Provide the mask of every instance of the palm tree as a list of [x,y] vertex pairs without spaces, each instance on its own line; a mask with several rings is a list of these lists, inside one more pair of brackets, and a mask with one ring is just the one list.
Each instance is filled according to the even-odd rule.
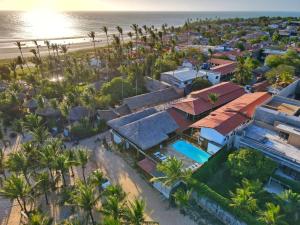
[[34,129],[34,130],[30,132],[32,136],[33,140],[33,142],[37,143],[40,147],[50,135],[46,127],[42,126],[40,126]]
[[35,40],[33,40],[34,45],[35,44],[37,51],[37,53],[39,57],[40,61],[41,61],[40,49],[38,48],[40,47],[37,41]]
[[27,201],[30,196],[30,193],[32,193],[32,189],[26,182],[23,175],[17,175],[13,173],[10,177],[5,180],[3,186],[0,190],[0,196],[12,200],[10,201],[17,200],[18,203],[22,211],[24,211],[26,215],[29,215],[29,211],[27,209]]
[[41,117],[34,114],[29,114],[25,116],[24,121],[24,127],[29,131],[33,131],[37,128],[42,126],[42,119]]
[[96,32],[92,31],[88,33],[88,35],[92,40],[93,45],[94,49],[95,56],[96,58],[96,53],[95,40],[95,33]]
[[121,225],[121,223],[119,219],[116,220],[110,216],[105,216],[102,224],[105,225]]
[[300,205],[300,194],[296,193],[289,189],[285,191],[280,195],[281,199],[285,201],[284,207],[286,212],[291,214],[295,218],[293,218],[296,223],[299,219]]
[[55,157],[55,166],[54,164],[55,169],[60,171],[61,173],[61,174],[63,181],[63,186],[66,186],[66,178],[65,176],[68,171],[70,166],[70,162],[68,156],[65,154],[62,153],[60,154],[59,155]]
[[7,167],[9,171],[17,173],[22,173],[28,185],[31,185],[29,179],[28,175],[30,167],[31,167],[31,162],[30,162],[24,152],[13,152],[11,153],[10,153],[6,161],[6,167]]
[[25,62],[26,65],[29,72],[31,73],[31,71],[26,61],[25,61],[22,49],[22,45],[24,45],[19,41],[18,40],[15,44],[18,48],[21,55],[22,61]]
[[268,225],[277,225],[286,224],[283,220],[284,215],[281,214],[281,210],[279,205],[275,205],[272,203],[266,203],[266,211],[263,211],[259,212],[259,216],[258,220],[263,222]]
[[104,27],[103,25],[102,30],[105,34],[106,36],[107,46],[107,50],[106,65],[106,75],[108,78],[108,71],[109,67],[108,69],[110,53],[109,48],[109,40],[108,33],[108,29],[105,25]]
[[76,157],[80,166],[81,166],[83,178],[85,183],[86,183],[85,170],[87,164],[89,159],[89,154],[87,150],[85,149],[80,149],[80,148],[76,150]]
[[241,188],[237,188],[236,193],[231,193],[232,199],[231,197],[232,203],[229,205],[235,208],[242,209],[243,209],[251,213],[257,210],[257,201],[254,197],[253,199],[254,192],[250,191],[249,189]]
[[23,68],[24,62],[25,61],[23,61],[21,56],[18,56],[16,60],[16,65],[20,67],[22,71],[23,75],[25,75],[24,70],[24,66]]
[[13,71],[14,79],[18,78],[17,77],[17,71],[16,73],[17,65],[17,61],[16,60],[12,60],[8,65],[8,66],[11,71],[12,73]]
[[175,157],[172,157],[161,163],[157,166],[158,171],[162,172],[165,176],[161,177],[158,177],[151,179],[151,182],[161,182],[165,185],[167,186],[171,186],[180,181],[187,182],[190,180],[191,175],[191,171],[189,170],[185,170],[183,167],[183,162]]
[[129,202],[128,208],[127,206],[125,209],[124,216],[127,223],[134,225],[142,225],[146,223],[144,214],[145,206],[145,202],[142,200],[136,199],[132,202]]
[[138,45],[137,47],[138,43],[137,45],[138,41],[138,36],[139,38],[138,33],[139,28],[137,24],[132,24],[131,27],[135,34],[135,41],[136,53],[138,53]]
[[28,223],[26,224],[31,225],[52,225],[53,223],[53,219],[38,211],[31,213],[28,219]]
[[104,180],[104,176],[102,172],[100,170],[96,170],[94,171],[89,175],[88,180],[88,184],[90,184],[94,186],[94,187],[98,187],[99,191],[100,194],[101,190],[101,184],[102,184]]
[[51,57],[51,53],[50,52],[51,46],[49,41],[47,40],[45,40],[44,43],[47,47],[49,56],[49,59]]
[[117,197],[113,196],[109,196],[106,200],[106,201],[103,205],[103,207],[101,211],[105,216],[111,216],[114,220],[118,220],[124,217],[124,203],[121,202]]
[[210,47],[208,50],[210,62],[211,62],[211,60],[213,56],[213,51]]
[[120,185],[112,185],[108,187],[107,187],[104,192],[103,194],[106,196],[110,197],[114,197],[118,199],[119,201],[123,201],[126,197],[126,194]]
[[0,175],[4,175],[3,176],[6,180],[6,176],[5,169],[6,169],[5,164],[5,158],[4,151],[1,147],[0,149]]
[[47,206],[49,203],[48,196],[48,192],[51,186],[51,181],[50,181],[48,172],[44,172],[37,174],[35,178],[36,178],[37,185],[40,190],[44,193],[45,199]]
[[93,225],[97,224],[96,223],[93,214],[93,209],[95,208],[98,201],[100,197],[99,195],[97,196],[94,191],[93,187],[92,187],[81,182],[79,182],[76,186],[75,190],[73,194],[73,200],[74,204],[85,212],[90,218]]
[[219,98],[219,94],[215,93],[209,93],[208,95],[208,99],[212,105],[212,110],[213,110],[216,103],[218,102]]
[[176,205],[182,209],[184,212],[184,208],[186,208],[189,204],[190,199],[191,201],[192,190],[185,191],[181,188],[182,189],[178,189],[173,195]]

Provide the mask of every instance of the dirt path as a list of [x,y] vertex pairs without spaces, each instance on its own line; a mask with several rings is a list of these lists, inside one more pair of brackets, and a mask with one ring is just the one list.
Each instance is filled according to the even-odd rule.
[[[113,183],[117,183],[121,185],[125,192],[129,194],[129,199],[132,200],[135,198],[142,198],[146,201],[147,205],[146,210],[147,217],[152,220],[157,221],[162,225],[193,225],[197,223],[191,221],[188,217],[184,217],[178,210],[173,208],[169,208],[169,204],[167,200],[162,197],[157,190],[156,190],[149,184],[130,166],[119,156],[112,152],[99,147],[99,146],[94,143],[95,137],[81,141],[80,145],[85,146],[90,149],[94,150],[95,154],[95,160],[98,168],[102,169],[106,175],[110,178]],[[93,167],[93,165],[86,169],[91,170]]]

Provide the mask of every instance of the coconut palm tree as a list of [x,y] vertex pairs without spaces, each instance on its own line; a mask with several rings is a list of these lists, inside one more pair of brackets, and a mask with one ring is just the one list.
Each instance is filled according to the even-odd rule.
[[17,151],[19,152],[13,152],[9,154],[7,159],[6,161],[6,165],[7,169],[11,172],[20,173],[22,173],[28,185],[31,185],[29,178],[29,171],[31,166],[31,162],[28,159],[24,152]]
[[17,77],[17,71],[16,73],[17,65],[17,61],[16,60],[12,60],[8,65],[9,68],[13,74],[15,80]]
[[22,74],[25,75],[24,70],[24,66],[23,68],[24,62],[25,61],[23,61],[21,56],[18,56],[16,60],[16,65],[20,67],[22,71]]
[[5,169],[6,169],[5,162],[5,156],[4,151],[1,147],[0,149],[0,175],[4,175],[3,176],[6,180],[6,176]]
[[34,45],[35,44],[37,51],[37,53],[39,57],[40,61],[41,61],[40,49],[40,46],[36,40],[33,40]]
[[279,205],[275,205],[272,203],[266,203],[266,210],[264,211],[259,212],[259,216],[260,215],[258,219],[259,221],[263,222],[268,225],[280,225],[284,224],[288,225],[283,221],[284,216],[285,215],[281,214],[281,210]]
[[46,203],[47,205],[49,204],[48,195],[49,189],[50,189],[52,184],[50,179],[49,174],[48,172],[40,172],[42,173],[38,173],[35,177],[37,185],[37,188],[44,194]]
[[93,215],[93,211],[96,206],[98,201],[100,197],[100,195],[96,195],[95,191],[94,191],[93,187],[90,186],[81,182],[78,182],[74,191],[73,195],[73,199],[74,205],[78,207],[84,211],[91,220],[92,224],[95,225],[96,223]]
[[92,39],[92,43],[93,43],[95,58],[96,57],[96,53],[95,40],[95,33],[96,32],[92,31],[88,33],[88,36]]
[[218,102],[219,98],[219,94],[215,93],[209,93],[208,95],[208,99],[212,105],[212,110],[213,110],[216,103]]
[[151,182],[161,182],[165,185],[167,186],[171,186],[178,182],[182,181],[185,182],[189,182],[189,181],[191,177],[191,171],[189,170],[185,170],[183,167],[183,162],[175,157],[172,157],[161,163],[157,166],[158,171],[162,172],[165,176],[159,177],[158,177],[151,179]]
[[29,114],[25,116],[24,121],[24,125],[25,129],[27,129],[29,131],[34,131],[34,129],[35,129],[42,126],[42,119],[41,117],[34,114]]
[[55,158],[54,167],[55,169],[60,171],[61,173],[62,178],[63,182],[63,186],[66,186],[66,174],[67,174],[70,167],[70,162],[68,156],[66,154],[60,153]]
[[104,175],[100,170],[96,170],[91,173],[90,174],[88,178],[88,184],[90,184],[94,186],[94,187],[98,187],[99,191],[100,194],[101,190],[101,184],[103,183],[104,179]]
[[4,181],[3,187],[0,190],[0,196],[12,200],[10,201],[17,200],[18,203],[22,211],[24,211],[26,215],[29,215],[29,212],[27,208],[27,202],[30,197],[31,197],[32,189],[27,183],[25,180],[23,175],[17,175],[13,173]]
[[121,225],[121,223],[119,219],[116,220],[110,216],[105,216],[102,224],[105,225]]
[[22,61],[25,62],[26,65],[29,72],[31,73],[31,71],[26,61],[25,61],[22,49],[23,44],[19,41],[18,40],[15,44],[18,48],[21,55]]
[[257,210],[257,200],[253,197],[254,193],[248,189],[242,188],[237,188],[236,193],[231,193],[232,199],[231,197],[232,203],[229,205],[235,208],[242,209],[247,211],[251,213]]
[[39,145],[37,146],[42,146],[42,145],[50,135],[50,134],[47,129],[47,128],[43,126],[40,126],[34,129],[34,130],[30,132],[32,136],[34,144],[35,143]]
[[108,69],[110,55],[109,44],[108,28],[105,26],[104,27],[103,25],[102,30],[105,34],[106,35],[107,47],[107,51],[106,62],[105,66],[106,64],[106,75],[108,78],[109,69],[109,67]]
[[112,185],[108,187],[107,187],[104,192],[104,196],[111,197],[116,197],[119,201],[123,201],[126,197],[126,194],[120,185]]
[[186,191],[181,188],[182,189],[178,189],[173,195],[176,205],[181,208],[181,211],[182,209],[185,213],[185,208],[189,205],[190,199],[191,201],[192,190],[188,190]]
[[145,202],[142,200],[136,199],[132,202],[129,202],[128,207],[125,208],[124,217],[126,221],[128,224],[137,225],[142,225],[146,223],[144,222],[149,222],[145,220],[144,212],[145,208]]
[[135,34],[135,41],[136,53],[138,53],[138,39],[139,37],[138,32],[139,28],[137,24],[133,24],[132,23],[131,28],[134,32]]
[[26,224],[31,225],[52,225],[53,223],[53,218],[50,218],[46,215],[39,211],[35,211],[37,212],[30,213],[30,215],[28,219],[28,223]]
[[51,50],[51,45],[49,41],[47,40],[45,40],[44,43],[47,47],[48,51],[49,59],[51,57],[50,48]]
[[117,197],[113,196],[108,196],[110,197],[107,197],[106,201],[103,205],[101,212],[106,216],[111,216],[114,220],[118,220],[124,217],[125,203],[120,201]]
[[286,212],[294,216],[293,220],[296,222],[299,221],[300,203],[300,194],[296,193],[289,189],[290,190],[285,190],[280,196],[283,201],[285,201],[284,207]]
[[89,152],[85,149],[81,148],[77,148],[79,149],[76,149],[76,157],[78,161],[78,164],[81,166],[83,178],[85,183],[86,183],[85,171],[87,163],[88,163],[89,157]]

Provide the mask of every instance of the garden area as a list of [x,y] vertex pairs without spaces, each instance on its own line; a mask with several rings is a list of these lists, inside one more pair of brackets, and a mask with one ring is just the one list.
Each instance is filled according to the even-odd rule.
[[261,225],[270,224],[284,224],[295,225],[299,224],[300,194],[294,189],[285,191],[279,195],[272,194],[265,191],[263,187],[268,181],[270,176],[272,176],[277,167],[276,163],[255,150],[251,149],[241,149],[239,150],[232,150],[228,151],[224,150],[212,158],[199,170],[192,177],[192,187],[201,196],[206,197],[220,205],[225,210],[236,216],[240,220],[252,225],[253,224]]

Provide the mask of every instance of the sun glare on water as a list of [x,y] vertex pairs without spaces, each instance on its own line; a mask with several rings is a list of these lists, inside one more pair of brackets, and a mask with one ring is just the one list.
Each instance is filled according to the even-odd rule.
[[22,20],[24,23],[23,28],[25,33],[26,33],[33,38],[44,38],[42,39],[54,38],[69,37],[74,36],[75,32],[74,31],[72,22],[68,16],[62,12],[58,12],[50,10],[43,9],[41,10],[36,10],[24,12],[22,16]]

